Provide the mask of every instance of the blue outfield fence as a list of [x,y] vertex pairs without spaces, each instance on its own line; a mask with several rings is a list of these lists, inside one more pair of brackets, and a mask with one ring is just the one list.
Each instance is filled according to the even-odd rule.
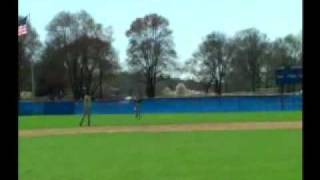
[[[249,96],[245,97],[211,97],[189,98],[166,98],[146,99],[142,101],[141,110],[144,113],[173,113],[196,112],[235,112],[266,111],[289,111],[302,110],[302,96]],[[27,102],[21,101],[19,104],[19,115],[34,115],[77,114],[81,114],[83,111],[83,107],[82,102],[65,101],[59,102]],[[134,101],[122,100],[117,101],[101,101],[93,102],[92,111],[95,114],[126,114],[133,113],[134,105]]]
[[62,114],[74,114],[75,107],[75,103],[73,102],[19,102],[19,115],[42,115],[51,114],[53,115],[58,114],[56,115]]

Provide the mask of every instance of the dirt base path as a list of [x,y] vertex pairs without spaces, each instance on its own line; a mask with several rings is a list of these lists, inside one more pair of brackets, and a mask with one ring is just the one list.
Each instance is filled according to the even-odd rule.
[[119,126],[97,127],[85,127],[71,128],[49,129],[22,130],[19,130],[19,137],[35,137],[42,136],[65,135],[90,134],[93,133],[112,133],[135,132],[162,132],[197,131],[215,131],[238,130],[246,130],[269,129],[302,129],[302,121],[299,122],[256,122],[234,123],[208,123],[190,124],[168,125],[155,125],[133,126]]

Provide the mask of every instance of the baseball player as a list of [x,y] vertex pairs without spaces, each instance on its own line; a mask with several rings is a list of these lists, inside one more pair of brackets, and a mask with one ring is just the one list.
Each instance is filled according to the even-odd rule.
[[91,124],[91,119],[90,121],[91,113],[91,109],[92,103],[91,96],[87,94],[84,96],[83,105],[84,110],[83,114],[80,124],[81,127],[84,121],[86,116],[87,116],[88,120],[88,126],[92,125]]

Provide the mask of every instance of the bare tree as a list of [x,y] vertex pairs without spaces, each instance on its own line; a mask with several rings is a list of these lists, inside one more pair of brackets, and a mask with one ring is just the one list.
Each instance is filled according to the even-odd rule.
[[168,20],[163,17],[156,14],[149,14],[142,18],[138,18],[131,24],[130,29],[125,33],[129,39],[129,46],[127,51],[128,57],[127,61],[129,65],[131,71],[135,72],[139,72],[144,75],[146,88],[146,93],[148,97],[155,97],[156,87],[157,82],[159,77],[165,73],[170,72],[175,66],[174,58],[176,57],[176,53],[174,49],[174,45],[172,39],[172,31],[168,28],[169,24]]
[[65,67],[64,66],[64,62],[62,57],[60,53],[55,50],[50,44],[46,44],[41,56],[40,61],[36,63],[35,69],[37,73],[36,76],[37,87],[36,92],[37,95],[42,96],[48,95],[51,97],[55,97],[61,94],[59,93],[61,92],[65,92],[68,85],[67,72]]
[[264,56],[265,56],[263,63],[263,68],[265,76],[264,80],[265,86],[266,88],[270,87],[275,86],[275,72],[278,68],[283,67],[290,67],[300,65],[301,67],[302,63],[302,41],[301,37],[293,35],[288,35],[283,38],[278,38],[274,41],[270,43]]
[[[110,29],[104,29],[102,25],[95,22],[93,18],[85,11],[81,11],[78,13],[60,12],[49,24],[47,28],[49,34],[47,41],[54,45],[56,51],[60,53],[64,62],[64,65],[67,70],[70,84],[75,99],[79,99],[83,94],[84,90],[92,94],[99,93],[99,97],[102,98],[102,83],[106,75],[111,74],[118,68],[118,60],[114,49],[112,46],[112,35]],[[100,92],[96,91],[99,89]]]
[[261,82],[261,70],[264,56],[267,51],[268,43],[267,36],[256,29],[252,28],[250,29],[242,30],[235,35],[236,50],[232,68],[241,73],[237,75],[248,77],[250,79],[251,89],[253,92],[257,90],[255,89],[260,86]]
[[225,75],[231,70],[229,66],[233,55],[234,47],[229,39],[227,39],[225,35],[217,32],[212,32],[214,33],[209,34],[199,47],[199,50],[193,54],[193,58],[192,58],[186,62],[186,66],[190,71],[195,79],[200,82],[204,85],[205,92],[208,93],[210,87],[213,85],[215,86],[215,92],[220,95],[222,93],[223,85],[225,79]]

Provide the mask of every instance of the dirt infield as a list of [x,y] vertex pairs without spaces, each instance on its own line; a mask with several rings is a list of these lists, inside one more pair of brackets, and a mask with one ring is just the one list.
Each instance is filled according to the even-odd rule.
[[95,133],[113,133],[136,132],[148,132],[152,133],[159,132],[163,132],[196,131],[215,131],[238,130],[246,130],[269,129],[302,129],[302,122],[248,122],[244,123],[208,123],[190,124],[168,125],[155,125],[133,126],[129,126],[95,127],[85,127],[71,128],[49,129],[23,130],[19,130],[19,137],[37,137],[42,136],[65,135],[90,134]]

